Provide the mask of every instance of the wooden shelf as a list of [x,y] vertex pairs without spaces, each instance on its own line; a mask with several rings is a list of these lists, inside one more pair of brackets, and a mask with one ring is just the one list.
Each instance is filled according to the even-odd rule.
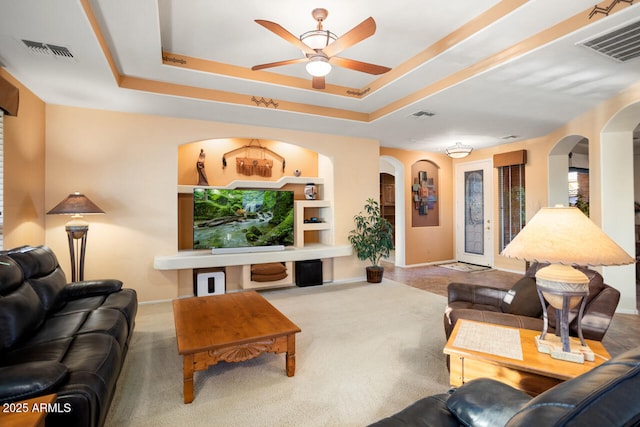
[[194,188],[228,189],[245,188],[274,189],[278,189],[290,184],[295,184],[304,185],[308,183],[313,183],[317,185],[321,185],[324,184],[324,179],[317,177],[304,177],[286,176],[274,181],[241,180],[235,180],[225,186],[208,186],[186,185],[178,185],[178,193],[185,193],[192,194]]

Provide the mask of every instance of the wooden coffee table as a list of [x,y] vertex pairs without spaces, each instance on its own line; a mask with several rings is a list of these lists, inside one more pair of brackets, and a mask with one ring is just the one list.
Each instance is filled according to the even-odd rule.
[[484,323],[465,320],[458,320],[444,349],[444,353],[450,355],[450,385],[457,387],[474,378],[485,377],[493,378],[526,392],[531,395],[537,395],[562,382],[585,373],[608,360],[610,356],[600,341],[584,340],[595,355],[594,362],[577,363],[553,359],[550,355],[538,352],[536,346],[534,338],[542,332],[496,325],[489,325],[498,328],[488,335],[503,337],[518,332],[519,338],[515,344],[521,348],[522,360],[459,347],[455,345],[459,333],[464,324],[473,326],[473,324],[488,325]]
[[194,297],[174,300],[173,305],[178,351],[183,358],[184,403],[191,403],[194,398],[194,372],[204,370],[220,361],[233,362],[240,362],[255,358],[265,352],[280,353],[286,352],[286,374],[290,377],[295,375],[295,334],[302,330],[292,322],[255,291],[202,297]]

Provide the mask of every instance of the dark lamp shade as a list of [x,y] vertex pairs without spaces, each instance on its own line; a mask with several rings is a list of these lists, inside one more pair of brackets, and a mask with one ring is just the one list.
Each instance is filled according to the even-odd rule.
[[71,194],[49,211],[46,214],[66,214],[70,215],[79,214],[102,214],[105,212],[84,195],[78,192]]

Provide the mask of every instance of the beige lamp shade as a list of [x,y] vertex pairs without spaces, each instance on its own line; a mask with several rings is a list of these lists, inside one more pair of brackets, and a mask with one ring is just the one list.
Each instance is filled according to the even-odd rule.
[[583,266],[609,266],[630,264],[636,261],[576,207],[553,207],[540,209],[536,214],[507,246],[503,251],[502,255],[512,258],[523,260]]

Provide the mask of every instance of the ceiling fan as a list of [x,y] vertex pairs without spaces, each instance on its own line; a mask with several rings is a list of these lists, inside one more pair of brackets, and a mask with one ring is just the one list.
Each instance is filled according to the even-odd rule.
[[386,73],[391,68],[335,56],[344,50],[373,35],[376,30],[376,25],[374,20],[371,16],[340,37],[329,31],[324,29],[322,24],[329,12],[322,8],[317,8],[312,11],[312,16],[317,22],[317,29],[303,33],[300,37],[296,37],[277,23],[264,20],[254,20],[260,25],[271,31],[303,51],[306,57],[257,65],[252,67],[252,70],[256,70],[305,62],[307,72],[312,75],[312,88],[317,89],[325,89],[325,77],[331,70],[331,65],[334,65],[375,75]]

